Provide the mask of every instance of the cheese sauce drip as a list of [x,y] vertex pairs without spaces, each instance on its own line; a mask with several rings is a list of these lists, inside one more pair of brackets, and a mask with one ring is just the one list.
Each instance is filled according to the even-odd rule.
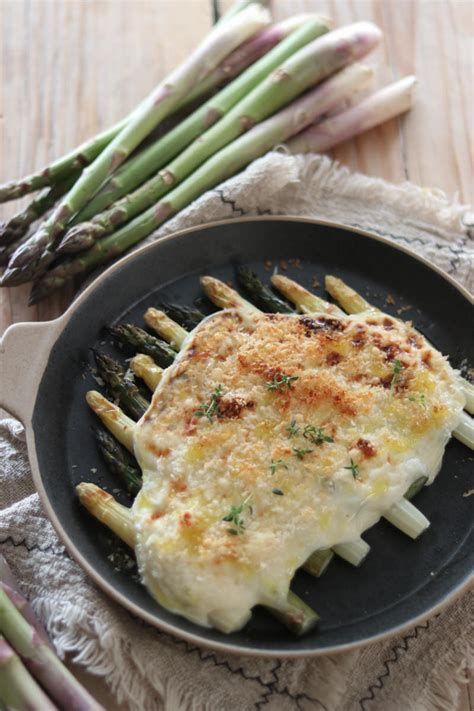
[[460,418],[464,402],[458,378],[446,360],[407,324],[373,312],[342,317],[261,314],[244,317],[231,309],[209,317],[193,331],[174,364],[166,371],[148,411],[136,427],[135,452],[143,472],[143,487],[132,507],[138,540],[136,552],[142,579],[153,596],[164,606],[203,626],[214,626],[229,633],[246,623],[254,605],[285,601],[293,574],[315,550],[355,540],[401,497],[415,479],[426,475],[431,483],[439,469],[445,446]]

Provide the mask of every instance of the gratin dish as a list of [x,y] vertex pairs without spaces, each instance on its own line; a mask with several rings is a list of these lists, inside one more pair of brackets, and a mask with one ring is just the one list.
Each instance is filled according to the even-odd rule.
[[133,575],[117,571],[109,560],[109,542],[102,536],[100,526],[81,509],[74,495],[74,485],[81,481],[93,481],[112,491],[117,485],[99,458],[90,429],[94,419],[83,398],[92,385],[90,346],[108,347],[104,327],[120,320],[141,323],[144,310],[164,300],[190,305],[200,296],[199,275],[210,274],[226,281],[233,279],[234,263],[246,263],[267,282],[274,267],[287,267],[286,273],[310,288],[316,280],[322,284],[325,273],[337,274],[385,311],[409,320],[457,367],[473,357],[467,350],[466,327],[472,316],[468,292],[430,263],[378,236],[336,224],[300,218],[261,217],[227,221],[182,231],[125,257],[95,280],[60,318],[52,322],[18,324],[7,330],[0,347],[0,404],[24,423],[33,476],[47,514],[70,553],[105,592],[146,621],[187,640],[231,652],[281,656],[293,656],[335,652],[399,631],[453,599],[468,585],[473,568],[472,515],[470,500],[462,495],[470,486],[468,477],[471,461],[468,450],[453,439],[448,445],[439,478],[416,497],[416,505],[430,518],[431,526],[419,540],[411,541],[382,521],[364,535],[373,550],[358,570],[336,559],[323,578],[316,580],[299,571],[292,589],[321,614],[321,625],[306,637],[294,639],[262,609],[257,611],[244,629],[230,635],[199,627],[160,608]]

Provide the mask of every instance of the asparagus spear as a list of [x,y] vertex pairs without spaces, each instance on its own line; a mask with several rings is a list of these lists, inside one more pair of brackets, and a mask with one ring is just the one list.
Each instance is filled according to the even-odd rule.
[[148,408],[149,402],[143,397],[135,384],[125,379],[125,371],[119,363],[108,356],[97,351],[93,350],[94,357],[99,375],[104,382],[108,391],[113,398],[118,400],[122,406],[133,418],[137,420],[141,418]]
[[[325,281],[326,289],[334,299],[338,301],[345,310],[349,313],[357,313],[365,311],[381,311],[364,299],[361,295],[340,279],[331,275],[327,275]],[[461,421],[456,429],[452,433],[456,438],[471,449],[474,449],[474,421],[470,416],[463,412]],[[470,413],[474,412],[474,402],[471,396],[473,389],[471,383],[460,376],[460,381],[466,401],[465,408]],[[428,339],[424,339],[431,345]]]
[[230,308],[237,308],[249,315],[259,314],[261,311],[241,296],[237,291],[220,280],[210,276],[204,276],[200,278],[201,286],[205,294],[214,304],[223,309]]
[[45,189],[24,209],[15,215],[0,227],[0,246],[7,246],[18,240],[25,235],[32,223],[44,215],[56,202],[59,198],[67,192],[77,179],[79,175],[79,171],[75,171],[69,177],[53,186]]
[[[79,224],[99,215],[107,208],[139,185],[153,174],[220,118],[275,68],[297,50],[327,30],[328,22],[317,17],[313,19],[299,16],[274,27],[267,28],[240,47],[233,53],[215,70],[232,77],[236,67],[248,53],[250,44],[262,45],[279,37],[281,39],[290,33],[290,37],[245,72],[217,95],[209,100],[177,126],[135,157],[126,162],[102,188],[99,192],[77,215],[71,222],[71,226]],[[64,238],[62,243],[64,251],[87,247],[87,239],[93,243],[93,237],[83,236],[80,241],[75,230],[68,239]],[[212,83],[216,78],[212,72],[208,78],[202,81]]]
[[144,319],[147,325],[152,329],[168,343],[169,343],[174,350],[178,351],[181,347],[185,338],[188,335],[186,330],[170,318],[162,311],[152,308],[148,308],[144,316]]
[[[121,224],[129,220],[152,204],[206,159],[241,133],[243,128],[259,121],[288,100],[282,92],[280,104],[267,108],[269,89],[273,89],[269,74],[286,60],[291,62],[293,54],[328,30],[328,26],[317,17],[307,21],[274,49],[162,138],[147,149],[114,177],[106,187],[77,218],[84,220],[95,214],[94,220],[72,227],[64,237],[58,249],[67,252],[81,251],[89,247],[98,239],[112,232]],[[124,195],[161,167],[187,145],[192,144],[160,172],[133,193],[129,194],[104,212],[96,214],[99,205],[106,201],[110,203],[111,196]],[[285,65],[279,69],[286,71]]]
[[[76,492],[82,505],[88,510],[90,514],[104,524],[133,549],[135,546],[135,531],[130,510],[120,504],[109,494],[94,484],[88,483],[80,483],[76,488]],[[274,615],[293,632],[298,635],[308,632],[319,621],[319,616],[290,590],[286,605],[273,607],[269,611]]]
[[[115,171],[160,122],[176,110],[189,90],[204,77],[231,51],[249,37],[268,23],[268,12],[258,5],[251,5],[218,28],[214,28],[189,58],[168,75],[136,110],[127,124],[83,173],[70,191],[60,202],[49,219],[44,222],[30,241],[17,252],[12,260],[12,267],[23,267],[37,260],[42,256],[42,252],[62,234],[68,222],[91,198],[109,175]],[[53,258],[53,251],[49,258],[42,258],[42,267]]]
[[76,491],[80,502],[92,516],[105,525],[123,541],[133,549],[136,542],[135,531],[132,518],[129,509],[116,501],[113,496],[94,484],[82,482],[76,486]]
[[191,330],[202,321],[206,317],[198,309],[192,308],[178,304],[168,302],[160,304],[162,310],[166,312],[168,316],[185,328]]
[[138,352],[141,352],[152,357],[158,365],[165,367],[169,366],[174,360],[176,355],[176,351],[163,341],[149,334],[142,329],[132,324],[122,324],[108,329],[113,338]]
[[[172,191],[162,200],[116,232],[98,241],[91,249],[75,258],[57,265],[34,285],[29,303],[35,303],[78,274],[85,273],[122,253],[148,235],[162,223],[214,185],[237,172],[254,159],[262,155],[325,111],[353,90],[353,86],[367,77],[366,69],[354,64],[339,72],[264,122],[255,126],[217,153]],[[368,35],[374,42],[378,32],[370,26],[365,37],[365,25],[360,31],[361,44],[367,46]],[[273,88],[278,92],[280,87],[274,81]],[[286,80],[290,85],[294,77],[288,76]],[[328,34],[315,42],[323,42]],[[8,281],[4,275],[2,285]],[[309,45],[301,51],[308,51]]]
[[161,367],[157,366],[152,358],[144,354],[139,353],[130,360],[130,365],[135,374],[144,381],[148,388],[153,392],[158,385],[162,377],[163,371]]
[[0,586],[5,592],[16,607],[31,626],[34,627],[37,634],[43,641],[51,646],[47,633],[38,621],[29,603],[22,593],[4,557],[0,553]]
[[342,315],[345,313],[335,305],[325,301],[307,290],[296,282],[283,275],[276,274],[271,277],[272,285],[295,305],[297,311],[304,314],[310,314],[321,311],[338,315]]
[[302,568],[311,575],[315,577],[321,577],[328,567],[334,556],[334,553],[330,548],[316,550],[307,560]]
[[[77,251],[90,247],[94,241],[114,231],[118,225],[128,221],[148,207],[187,177],[193,170],[251,126],[261,121],[293,99],[306,89],[346,64],[351,54],[356,57],[367,53],[376,39],[353,27],[334,31],[306,45],[292,56],[239,101],[222,119],[204,133],[162,170],[133,193],[127,195],[105,212],[95,217],[91,223],[76,227],[63,240],[59,248]],[[223,113],[218,101],[215,97],[211,102],[210,113],[219,116]],[[282,50],[281,45],[263,59],[268,62],[270,55]],[[350,49],[344,54],[341,48],[347,45]],[[371,71],[365,69],[364,82]],[[255,65],[245,74],[255,72]],[[245,75],[239,78],[235,83],[241,82]],[[182,131],[183,123],[176,129]]]
[[250,295],[260,308],[267,312],[286,313],[292,313],[293,311],[289,305],[280,299],[269,289],[261,281],[253,271],[240,266],[237,270],[237,280],[240,286]]
[[[76,170],[81,170],[92,162],[129,122],[136,110],[108,129],[88,140],[65,156],[53,162],[45,169],[17,181],[12,181],[4,185],[0,185],[0,203],[21,197],[26,194],[57,183],[67,177]],[[231,72],[238,73],[255,60],[259,48],[263,49],[279,32],[274,32],[268,37],[262,37],[258,40],[260,33],[250,38],[246,52],[244,50],[245,42],[238,57],[234,57],[232,52],[222,60],[222,67],[218,65],[210,75],[203,78],[182,100],[178,105],[178,110],[204,96],[220,83],[225,75],[230,78],[236,75]],[[247,0],[234,14],[252,4],[254,0]],[[246,64],[245,54],[248,54],[248,64]],[[210,79],[213,75],[215,83]]]
[[36,633],[34,629],[19,612],[4,591],[0,589],[0,631],[9,643],[23,659],[26,665],[30,669],[42,686],[58,704],[69,711],[105,711],[79,683],[55,655],[51,648]]
[[[306,20],[310,19],[310,15],[303,14],[290,17],[278,23],[264,29],[250,38],[228,56],[188,95],[188,102],[191,103],[200,97],[198,95],[205,95],[217,87],[221,86],[240,74],[251,65],[257,61],[291,33],[299,28]],[[329,20],[321,17],[321,21],[329,28]],[[202,93],[197,93],[200,88]]]
[[316,153],[328,150],[343,141],[356,136],[410,109],[413,101],[413,90],[416,84],[416,78],[411,75],[376,92],[355,106],[303,131],[287,142],[288,148],[294,153]]
[[86,399],[87,403],[92,410],[99,418],[112,435],[133,454],[134,450],[133,436],[135,424],[133,420],[126,416],[120,408],[106,399],[100,392],[92,390],[86,394]]
[[109,469],[115,475],[124,483],[127,491],[133,495],[136,495],[142,486],[142,480],[139,468],[132,463],[126,453],[114,438],[106,431],[102,429],[95,429],[94,432],[99,450]]
[[57,711],[57,707],[52,703],[30,674],[18,656],[6,641],[0,634],[0,704],[2,708],[11,709],[18,711],[30,711],[35,708],[44,711]]

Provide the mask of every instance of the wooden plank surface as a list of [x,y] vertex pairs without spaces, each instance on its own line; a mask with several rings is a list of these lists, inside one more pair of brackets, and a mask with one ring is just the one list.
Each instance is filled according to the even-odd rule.
[[[125,115],[169,69],[186,56],[212,24],[213,0],[12,0],[0,0],[0,107],[0,182],[29,173]],[[376,68],[376,83],[380,85],[412,72],[420,78],[417,105],[408,117],[394,121],[336,149],[332,155],[351,168],[396,182],[409,180],[422,185],[440,189],[464,202],[473,202],[472,141],[472,60],[473,4],[467,0],[271,0],[273,15],[279,19],[298,12],[317,11],[334,18],[335,26],[361,19],[374,20],[384,31],[385,41],[368,61]],[[62,313],[73,295],[70,290],[29,309],[26,305],[29,287],[0,290],[0,335],[9,324],[25,320],[48,320]],[[27,200],[0,206],[0,220],[10,216]],[[461,711],[470,709],[467,687]],[[220,0],[221,9],[230,3]]]

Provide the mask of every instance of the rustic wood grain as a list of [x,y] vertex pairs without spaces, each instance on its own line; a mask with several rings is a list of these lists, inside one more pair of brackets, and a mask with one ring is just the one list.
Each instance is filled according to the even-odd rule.
[[[0,128],[0,182],[23,175],[40,167],[126,114],[170,68],[187,54],[211,25],[214,5],[224,9],[231,0],[34,0],[0,0]],[[375,67],[378,86],[413,72],[419,77],[418,101],[411,113],[333,150],[333,156],[351,168],[396,182],[407,180],[441,190],[465,202],[473,202],[472,141],[472,65],[473,5],[467,0],[272,0],[270,5],[277,20],[297,12],[316,11],[329,15],[337,25],[363,19],[375,21],[384,31],[385,43],[367,61]],[[0,290],[0,335],[9,324],[25,320],[48,320],[60,314],[71,300],[72,291],[66,291],[33,308],[26,306],[30,286]],[[27,200],[0,206],[0,220],[12,215]],[[471,711],[467,685],[460,711]]]

